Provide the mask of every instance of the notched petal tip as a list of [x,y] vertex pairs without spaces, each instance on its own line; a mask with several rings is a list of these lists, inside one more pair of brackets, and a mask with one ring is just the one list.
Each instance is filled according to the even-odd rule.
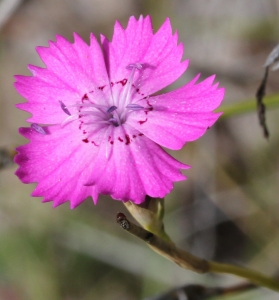
[[190,63],[190,61],[191,60],[187,59],[183,61],[182,60],[181,65],[184,65],[185,71],[184,69],[184,73],[187,69]]
[[170,26],[168,27],[173,28],[171,26],[171,22],[169,17],[166,17],[165,21],[163,22],[162,26]]
[[[23,163],[28,161],[29,159],[26,155],[22,154],[18,151],[19,152],[15,155],[14,160],[14,162],[19,165],[21,165]],[[18,177],[19,172],[21,172],[19,168],[15,173]]]
[[214,74],[208,77],[200,83],[205,84],[206,84],[210,86],[212,85],[216,77],[216,74]]
[[28,64],[27,67],[29,71],[30,71],[33,76],[36,76],[37,75],[37,71],[40,71],[46,69],[44,68],[40,68],[42,67],[35,66],[31,64]]
[[14,77],[16,81],[15,80],[14,85],[17,91],[18,91],[18,88],[20,84],[25,83],[27,77],[28,78],[32,77],[32,76],[16,75],[14,75]]
[[47,51],[48,53],[50,47],[48,45],[47,47],[43,46],[37,46],[35,49],[38,54],[44,63],[43,57],[44,59],[45,54],[47,54]]
[[172,28],[170,19],[167,17],[164,22],[161,26],[157,31],[155,34],[156,35],[161,33],[159,32],[164,32],[165,35],[168,36],[172,34]]
[[98,44],[98,42],[96,36],[92,33],[90,33],[90,46],[97,44]]
[[27,184],[31,183],[26,179],[26,173],[22,168],[18,168],[15,173],[15,174],[19,179],[22,183]]
[[[66,202],[61,203],[59,202],[53,201],[52,208],[55,208],[63,204],[64,203]],[[45,203],[47,202],[51,202],[53,200],[48,200],[50,201],[41,201]]]
[[[30,128],[28,127],[20,127],[18,130],[19,133],[25,137],[30,134]],[[19,146],[18,150],[20,148]]]
[[96,204],[97,206],[98,200],[98,195],[96,196],[92,196],[92,200],[95,206]]
[[84,45],[84,44],[88,46],[87,44],[83,39],[78,33],[74,32],[73,34],[74,40],[73,44]]
[[82,39],[80,35],[76,32],[73,32],[73,35],[74,39]]
[[221,98],[221,102],[223,100],[225,96],[226,90],[224,87],[220,88],[218,88],[219,82],[216,86],[216,88],[219,94],[218,96]]
[[[130,22],[137,22],[137,20],[135,16],[131,16],[128,21],[128,25]],[[142,15],[140,15],[139,20],[142,20],[143,19]]]
[[[43,198],[41,202],[44,203],[52,202],[53,200],[52,199],[44,198],[44,200]],[[33,194],[32,192],[31,196],[36,197],[42,197],[40,196],[33,195]]]
[[190,85],[193,85],[197,82],[201,75],[201,73],[198,73],[191,81],[187,83],[188,87]]
[[114,26],[114,30],[119,30],[119,29],[124,31],[124,29],[121,23],[117,20],[116,19]]
[[100,34],[100,40],[102,45],[103,43],[108,41],[108,39],[106,38],[107,37],[102,34]]
[[58,43],[60,40],[64,42],[65,41],[67,40],[62,36],[58,34],[55,34],[55,41],[50,40],[49,42],[55,43],[56,41]]
[[83,41],[84,43],[84,41],[80,35],[76,32],[73,32],[74,41],[78,40],[79,41]]

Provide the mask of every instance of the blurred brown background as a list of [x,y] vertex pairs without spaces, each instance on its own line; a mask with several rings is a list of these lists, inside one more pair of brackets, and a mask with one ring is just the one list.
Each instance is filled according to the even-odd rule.
[[[191,62],[187,71],[171,88],[181,86],[201,71],[203,78],[215,73],[221,86],[226,86],[225,104],[253,98],[263,74],[262,66],[268,54],[279,41],[279,0],[168,0],[1,0],[0,8],[0,146],[10,148],[28,142],[18,134],[18,127],[26,125],[27,113],[15,109],[14,104],[24,101],[13,88],[13,74],[28,74],[27,64],[43,66],[34,48],[39,45],[47,46],[49,40],[55,40],[55,35],[60,34],[73,41],[73,32],[79,33],[87,42],[91,31],[98,37],[101,32],[111,38],[115,20],[120,20],[125,27],[130,15],[150,14],[153,19],[154,29],[158,29],[166,17],[170,17],[174,29],[178,29],[180,39],[185,45],[185,58],[189,58]],[[11,166],[0,171],[0,300],[39,300],[140,299],[182,284],[200,283],[213,286],[234,284],[242,280],[231,276],[198,275],[182,269],[154,253],[142,243],[121,230],[114,220],[118,211],[126,212],[123,204],[102,196],[97,206],[93,206],[91,198],[74,210],[70,210],[68,203],[52,210],[51,203],[41,204],[40,199],[29,196],[34,187],[22,184],[14,174],[17,166]],[[193,168],[187,172],[189,179],[176,185],[174,190],[166,199],[166,230],[178,245],[202,257],[245,265],[271,275],[279,272],[279,200],[278,109],[267,109],[267,121],[271,135],[268,141],[263,138],[255,112],[220,120],[203,138],[172,154]],[[262,289],[226,299],[278,299],[278,294]],[[272,72],[267,85],[267,94],[279,93],[278,72]]]

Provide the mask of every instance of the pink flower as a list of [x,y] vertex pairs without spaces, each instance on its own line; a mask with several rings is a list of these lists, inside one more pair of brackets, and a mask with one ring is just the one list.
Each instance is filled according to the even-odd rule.
[[126,30],[116,21],[112,43],[102,36],[102,49],[93,34],[90,38],[90,47],[75,33],[73,45],[59,35],[56,42],[50,42],[48,48],[38,46],[37,51],[47,68],[28,66],[33,76],[16,76],[16,90],[29,101],[16,106],[33,114],[27,121],[33,123],[27,128],[20,128],[20,134],[29,139],[30,143],[19,147],[15,161],[20,165],[16,173],[23,183],[39,183],[31,196],[43,196],[43,202],[54,201],[54,207],[69,200],[73,209],[89,196],[97,203],[99,194],[109,194],[112,198],[124,201],[131,200],[137,204],[142,203],[147,195],[154,197],[163,197],[173,189],[173,183],[187,178],[179,171],[190,167],[172,158],[160,146],[175,150],[182,148],[186,142],[196,140],[217,120],[220,114],[211,112],[218,107],[224,96],[224,89],[217,89],[217,83],[213,85],[214,75],[196,85],[199,76],[195,77],[191,82],[176,90],[165,94],[152,96],[156,92],[169,85],[182,75],[188,66],[188,61],[181,62],[184,47],[181,43],[177,45],[178,35],[173,33],[169,19],[165,21],[161,28],[154,34],[152,28],[150,16],[137,20],[131,16]]

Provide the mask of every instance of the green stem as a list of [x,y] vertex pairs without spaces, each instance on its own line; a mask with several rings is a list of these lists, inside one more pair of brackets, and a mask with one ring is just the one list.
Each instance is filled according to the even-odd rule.
[[[240,101],[230,104],[222,105],[217,111],[223,112],[221,118],[226,118],[241,114],[252,112],[256,112],[257,108],[257,105],[255,97],[254,99],[244,100],[245,101]],[[270,95],[265,97],[264,100],[264,104],[265,104],[267,108],[271,108],[279,106],[279,94],[273,94],[275,95]]]
[[[222,273],[234,275],[247,279],[254,284],[271,289],[275,291],[279,291],[279,279],[273,278],[252,270],[234,265],[215,262],[205,260],[179,248],[164,235],[164,227],[161,227],[161,230],[156,230],[155,235],[146,229],[136,225],[129,221],[124,214],[120,214],[123,216],[121,221],[118,218],[118,222],[122,228],[126,230],[130,233],[144,241],[155,251],[161,255],[177,264],[183,268],[191,270],[198,273],[206,273],[210,272],[217,273]],[[121,225],[123,224],[128,225],[128,226]]]
[[255,283],[257,285],[272,289],[272,290],[279,291],[279,280],[266,276],[258,272],[245,268],[234,265],[228,264],[224,264],[211,261],[208,261],[209,268],[209,272],[219,273],[232,274],[247,279],[251,282]]

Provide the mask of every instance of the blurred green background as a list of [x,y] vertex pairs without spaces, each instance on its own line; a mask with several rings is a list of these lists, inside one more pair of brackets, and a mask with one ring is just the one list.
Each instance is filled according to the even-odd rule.
[[[46,46],[49,40],[55,40],[55,34],[61,34],[73,42],[73,32],[78,32],[87,42],[91,31],[98,37],[101,32],[111,38],[115,20],[120,20],[125,27],[130,15],[150,14],[153,20],[154,30],[158,29],[166,17],[170,17],[174,30],[178,28],[180,40],[185,46],[185,58],[190,58],[190,65],[187,71],[170,89],[183,85],[201,71],[203,78],[217,73],[217,80],[227,89],[224,104],[231,104],[253,98],[260,83],[264,71],[262,67],[268,54],[279,41],[279,0],[168,0],[1,0],[0,5],[0,147],[10,148],[28,142],[18,134],[18,127],[26,125],[27,114],[14,108],[14,104],[24,101],[13,88],[13,74],[29,75],[27,64],[43,66],[34,48],[39,45]],[[122,203],[102,196],[95,207],[90,198],[73,211],[67,203],[53,210],[51,203],[41,204],[40,199],[29,196],[35,186],[22,184],[14,174],[17,167],[13,165],[0,171],[0,300],[38,300],[141,299],[180,285],[201,283],[210,286],[229,286],[243,281],[233,276],[200,275],[182,269],[154,253],[148,247],[125,232],[116,224],[115,217],[117,212],[121,211],[128,214]],[[187,172],[188,180],[175,185],[173,192],[166,197],[166,230],[179,246],[205,258],[245,265],[271,275],[279,272],[279,196],[279,142],[278,109],[267,109],[267,121],[271,136],[268,141],[264,139],[255,111],[221,119],[200,140],[189,144],[181,151],[172,153],[175,157],[192,166]],[[278,294],[264,289],[233,296],[225,299],[278,299]],[[278,73],[274,72],[269,75],[267,94],[279,93]]]

